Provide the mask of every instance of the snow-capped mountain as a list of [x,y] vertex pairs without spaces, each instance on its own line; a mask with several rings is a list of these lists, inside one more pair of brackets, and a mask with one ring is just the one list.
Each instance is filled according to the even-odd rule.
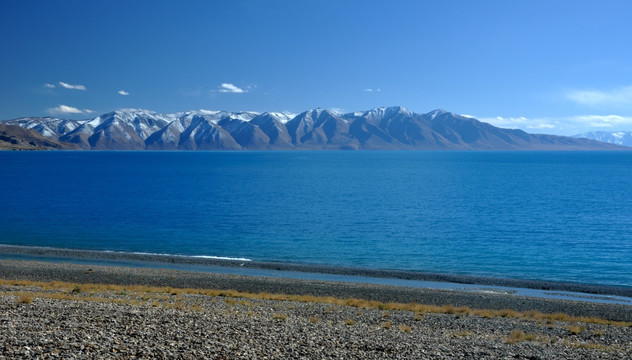
[[2,123],[34,130],[49,138],[77,145],[83,149],[124,150],[231,150],[250,149],[254,150],[349,149],[419,150],[427,149],[482,150],[591,149],[610,149],[618,146],[591,140],[557,136],[528,134],[520,130],[501,129],[474,119],[442,110],[437,110],[424,114],[418,114],[400,106],[396,106],[342,114],[331,110],[319,108],[296,114],[273,112],[232,112],[203,110],[164,114],[138,109],[122,109],[81,121],[48,117],[40,118],[23,118],[6,121]]
[[44,136],[52,138],[61,136],[74,130],[80,126],[83,122],[83,121],[56,118],[52,117],[26,117],[16,119],[6,122],[7,124],[16,125],[26,129],[32,129]]
[[607,143],[620,145],[625,146],[632,147],[632,131],[619,131],[613,132],[599,131],[594,132],[590,132],[582,134],[574,135],[573,138],[585,138],[598,141]]

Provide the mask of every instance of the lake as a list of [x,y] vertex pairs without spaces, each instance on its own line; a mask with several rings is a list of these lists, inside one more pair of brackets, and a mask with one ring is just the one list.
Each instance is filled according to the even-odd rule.
[[0,152],[2,200],[0,219],[0,244],[240,258],[264,261],[331,265],[571,282],[632,287],[632,152],[447,152],[423,151],[191,152],[118,152],[70,151],[66,152]]

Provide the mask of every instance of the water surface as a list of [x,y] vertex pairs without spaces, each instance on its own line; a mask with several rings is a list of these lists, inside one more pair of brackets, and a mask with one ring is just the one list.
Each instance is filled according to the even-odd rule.
[[560,281],[610,285],[632,286],[632,152],[396,152],[80,152],[71,152],[0,152],[0,184],[3,194],[0,218],[0,243],[85,249],[247,258],[255,260],[306,263]]

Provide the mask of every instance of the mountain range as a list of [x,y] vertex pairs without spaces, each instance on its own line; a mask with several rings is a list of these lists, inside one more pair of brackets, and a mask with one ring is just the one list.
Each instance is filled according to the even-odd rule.
[[162,114],[147,110],[129,109],[118,110],[85,120],[75,120],[50,117],[30,117],[7,120],[1,123],[34,130],[50,139],[75,145],[82,149],[111,150],[322,150],[545,150],[619,149],[623,147],[587,139],[527,133],[521,130],[501,129],[475,119],[442,110],[437,110],[424,114],[415,113],[400,106],[396,106],[342,114],[331,110],[317,108],[297,114],[270,112],[234,112],[201,110],[169,114]]
[[607,143],[620,145],[625,146],[632,147],[632,132],[628,131],[616,131],[612,132],[600,131],[593,132],[589,132],[572,136],[578,138],[585,138]]

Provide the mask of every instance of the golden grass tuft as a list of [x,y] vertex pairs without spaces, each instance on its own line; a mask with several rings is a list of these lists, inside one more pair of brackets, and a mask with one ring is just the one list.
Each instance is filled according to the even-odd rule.
[[411,332],[411,327],[405,324],[399,324],[399,329],[404,332]]
[[287,319],[287,315],[279,313],[277,313],[273,315],[273,319],[275,320],[279,320],[284,321]]
[[385,329],[390,329],[392,325],[390,321],[386,321],[381,323],[381,327]]
[[586,327],[585,326],[571,325],[567,327],[569,328],[568,329],[571,334],[576,335],[586,329]]
[[346,319],[344,322],[347,326],[351,326],[355,325],[356,322],[354,320],[350,319]]
[[236,304],[237,302],[237,300],[232,298],[227,298],[223,300],[225,301],[224,302],[229,305],[232,306]]
[[505,343],[510,344],[516,344],[514,343],[525,341],[526,337],[525,333],[523,331],[519,330],[516,329],[511,332],[509,336],[505,338]]
[[18,304],[29,304],[33,302],[33,297],[31,294],[25,293],[20,293],[17,298],[17,300],[16,300]]

